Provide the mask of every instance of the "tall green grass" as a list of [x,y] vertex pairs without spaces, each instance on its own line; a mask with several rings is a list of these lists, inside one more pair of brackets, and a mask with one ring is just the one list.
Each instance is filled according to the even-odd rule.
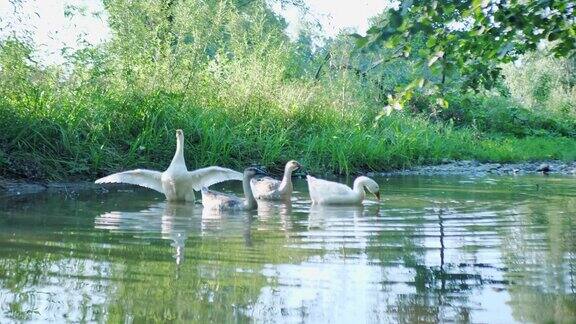
[[4,132],[0,133],[2,171],[4,175],[54,179],[84,178],[91,179],[106,173],[139,167],[162,169],[166,168],[175,150],[174,129],[181,128],[185,131],[187,164],[190,169],[211,165],[221,165],[241,169],[248,165],[257,164],[280,168],[288,159],[299,159],[309,172],[355,173],[370,170],[387,170],[437,162],[443,159],[474,159],[504,162],[546,159],[576,159],[576,140],[562,137],[491,138],[466,127],[458,129],[447,123],[433,123],[423,118],[400,114],[381,119],[377,124],[361,116],[343,115],[337,110],[321,109],[319,105],[293,106],[286,110],[268,103],[253,102],[249,105],[232,107],[203,105],[176,95],[156,94],[152,96],[129,96],[120,100],[98,98],[90,102],[54,102],[58,109],[46,104],[29,111],[26,106],[10,107],[3,101],[0,116]]

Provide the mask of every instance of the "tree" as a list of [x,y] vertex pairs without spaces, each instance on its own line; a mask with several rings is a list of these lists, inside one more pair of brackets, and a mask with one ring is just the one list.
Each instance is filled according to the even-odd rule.
[[[475,90],[492,88],[501,75],[499,64],[513,61],[526,52],[535,50],[540,46],[545,44],[551,53],[558,57],[571,57],[575,56],[576,32],[575,3],[569,0],[555,1],[551,0],[527,1],[509,0],[466,0],[462,1],[448,0],[433,1],[419,0],[403,0],[397,9],[390,9],[384,19],[370,28],[365,36],[354,34],[358,49],[374,51],[384,48],[392,49],[406,58],[416,60],[423,71],[422,77],[414,80],[396,94],[389,97],[387,109],[388,114],[392,109],[401,109],[404,103],[410,99],[415,89],[425,87],[437,96],[437,104],[444,107],[449,104],[442,98],[446,90],[445,84],[448,78],[456,75],[462,78],[461,88]],[[412,40],[419,37],[425,38],[425,45],[416,49],[411,46]]]

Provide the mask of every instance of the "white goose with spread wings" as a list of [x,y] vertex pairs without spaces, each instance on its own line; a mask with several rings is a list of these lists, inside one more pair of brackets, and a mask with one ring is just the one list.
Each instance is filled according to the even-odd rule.
[[177,146],[175,154],[170,165],[166,171],[162,172],[152,170],[140,169],[133,170],[116,173],[96,180],[95,183],[124,183],[137,185],[152,189],[164,194],[168,201],[188,201],[193,202],[195,198],[194,194],[194,190],[199,191],[203,187],[207,187],[213,184],[229,180],[243,180],[243,174],[233,170],[216,166],[207,167],[192,171],[188,171],[186,167],[183,150],[184,142],[184,135],[182,130],[176,130]]

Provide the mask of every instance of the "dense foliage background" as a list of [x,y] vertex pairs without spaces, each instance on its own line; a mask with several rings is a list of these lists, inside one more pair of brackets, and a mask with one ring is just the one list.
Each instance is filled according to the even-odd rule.
[[[367,39],[345,33],[333,39],[320,39],[321,33],[310,23],[294,41],[286,35],[286,22],[271,10],[270,3],[263,0],[196,1],[192,0],[137,1],[104,1],[113,37],[109,42],[67,54],[65,64],[44,66],[34,59],[35,47],[27,40],[7,36],[0,43],[0,176],[35,178],[91,178],[109,172],[136,167],[164,169],[169,163],[175,147],[174,129],[184,128],[188,168],[217,164],[238,168],[255,163],[278,167],[290,159],[298,159],[311,171],[345,173],[396,168],[451,159],[473,159],[497,161],[556,159],[576,160],[576,62],[574,58],[574,18],[561,17],[558,23],[569,24],[556,39],[543,32],[540,43],[515,52],[513,47],[496,61],[478,52],[477,66],[468,62],[453,69],[429,33],[413,32],[396,44],[374,35],[396,23],[393,10],[374,18]],[[448,41],[453,33],[465,40],[461,29],[433,29]],[[568,40],[566,53],[558,56],[557,46],[560,36]],[[403,21],[417,21],[422,17],[413,13],[401,17]],[[471,86],[470,81],[476,73],[483,86]],[[474,49],[465,56],[474,61]],[[481,79],[495,70],[494,78]],[[303,8],[305,3],[290,2]],[[400,8],[412,3],[404,0]],[[575,6],[565,1],[571,11]],[[536,17],[539,11],[528,13]]]

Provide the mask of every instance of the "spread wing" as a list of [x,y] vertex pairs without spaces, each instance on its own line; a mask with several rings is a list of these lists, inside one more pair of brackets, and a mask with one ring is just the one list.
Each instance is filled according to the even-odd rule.
[[161,172],[151,170],[139,169],[135,169],[137,170],[132,170],[113,174],[96,180],[95,183],[101,184],[102,183],[124,183],[137,185],[155,190],[161,193],[164,193],[162,186],[161,179]]
[[188,172],[188,180],[189,184],[194,190],[199,191],[203,187],[208,187],[211,185],[221,182],[231,180],[243,180],[243,174],[239,172],[229,169],[216,166],[212,166],[210,167],[202,168],[194,171]]
[[281,182],[275,179],[268,177],[263,177],[261,178],[254,178],[250,180],[251,188],[255,197],[263,196],[268,194],[279,189]]

